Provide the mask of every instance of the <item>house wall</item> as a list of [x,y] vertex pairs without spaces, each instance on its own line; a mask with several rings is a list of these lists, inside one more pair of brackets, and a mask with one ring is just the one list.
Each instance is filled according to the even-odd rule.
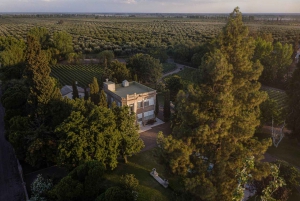
[[[118,96],[114,93],[110,91],[104,89],[105,92],[107,96],[107,100],[109,104],[110,105],[114,100],[116,102],[118,106],[122,106],[126,105],[129,106],[133,104],[133,112],[137,113],[136,114],[137,119],[138,121],[138,115],[141,114],[142,114],[142,122],[138,122],[141,124],[145,124],[149,119],[154,119],[155,117],[155,115],[150,116],[146,117],[145,114],[145,112],[149,112],[150,110],[150,114],[153,110],[153,114],[154,114],[156,99],[156,91],[148,92],[141,94],[136,94],[128,96],[126,97],[128,98],[122,98]],[[147,99],[151,99],[151,97],[153,101],[153,105],[145,106],[144,105],[144,100]],[[137,108],[138,106],[138,102],[141,101],[143,107],[141,108]]]

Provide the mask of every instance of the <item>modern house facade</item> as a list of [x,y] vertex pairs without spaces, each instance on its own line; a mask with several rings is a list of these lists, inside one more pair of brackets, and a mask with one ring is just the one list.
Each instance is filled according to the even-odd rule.
[[113,101],[119,106],[124,106],[126,105],[130,107],[130,110],[136,114],[137,121],[140,125],[144,125],[150,120],[154,120],[155,118],[154,109],[155,111],[156,97],[156,90],[148,87],[137,82],[129,82],[125,80],[120,84],[116,84],[113,82],[107,80],[103,84],[103,89],[107,96],[107,100],[110,106]]

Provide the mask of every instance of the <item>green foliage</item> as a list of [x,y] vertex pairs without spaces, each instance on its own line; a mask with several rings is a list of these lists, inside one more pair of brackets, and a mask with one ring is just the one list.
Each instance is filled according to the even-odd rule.
[[71,169],[85,162],[93,160],[97,160],[108,166],[112,169],[117,166],[117,159],[119,152],[118,148],[120,143],[120,135],[116,127],[116,123],[113,121],[114,115],[110,109],[96,106],[90,102],[79,99],[75,99],[74,104],[71,114],[60,125],[56,127],[55,132],[59,138],[57,158],[58,165],[69,167],[67,168]]
[[[242,170],[245,159],[254,156],[257,164],[259,162],[270,143],[269,141],[259,141],[253,137],[256,128],[260,123],[259,118],[260,114],[260,110],[259,106],[267,97],[266,93],[259,91],[261,84],[257,81],[262,71],[262,67],[259,62],[252,62],[251,58],[254,52],[255,45],[253,39],[248,36],[248,28],[242,24],[242,14],[236,7],[229,17],[228,22],[214,43],[210,53],[206,55],[197,73],[199,73],[197,84],[188,86],[186,92],[179,91],[177,98],[175,115],[173,123],[173,136],[180,139],[195,152],[182,163],[191,166],[192,170],[185,179],[185,186],[197,199],[208,200],[232,200],[233,192],[236,187],[236,182],[234,176],[237,170]],[[175,166],[172,170],[174,172],[180,172],[180,168]],[[259,170],[252,170],[258,174]],[[175,155],[173,160],[179,157]]]
[[296,69],[297,70],[295,70],[291,79],[289,85],[287,92],[288,98],[288,112],[289,114],[287,118],[287,122],[288,128],[292,129],[292,135],[295,136],[300,142],[300,114],[300,106],[299,102],[300,98],[299,93],[300,95],[300,63],[299,61]]
[[65,58],[68,54],[73,52],[73,48],[72,35],[64,31],[60,31],[58,32],[54,32],[53,37],[53,44],[54,48],[56,48],[59,52],[59,56]]
[[108,105],[107,98],[103,89],[100,91],[100,97],[99,106],[102,107],[108,107]]
[[104,64],[109,66],[112,61],[113,60],[115,56],[114,57],[114,52],[109,50],[104,50],[106,51],[103,51],[98,54],[98,58],[99,58],[101,64]]
[[175,65],[177,64],[171,63],[162,63],[163,67],[163,73],[165,73],[175,70],[177,66]]
[[51,70],[47,63],[45,55],[42,53],[40,44],[34,37],[28,36],[27,41],[28,46],[26,52],[26,66],[22,76],[26,79],[26,82],[30,89],[30,93],[28,99],[28,104],[30,108],[30,113],[33,115],[39,107],[39,111],[36,113],[42,113],[42,106],[46,105],[51,99],[60,98],[61,96],[59,89],[56,87],[55,82],[49,75]]
[[162,48],[152,48],[148,51],[151,56],[156,59],[159,59],[161,63],[165,63],[168,58],[168,56],[166,50]]
[[35,38],[35,40],[37,40],[41,45],[41,47],[43,50],[48,49],[51,44],[50,40],[50,36],[49,31],[47,28],[43,27],[35,27],[31,29],[30,29],[28,33],[28,35],[29,35]]
[[191,170],[193,166],[189,161],[190,156],[192,153],[192,148],[188,146],[181,140],[174,139],[170,134],[168,137],[164,137],[163,133],[159,131],[157,138],[157,143],[161,150],[162,157],[164,158],[173,173],[183,176],[187,175],[188,171],[192,171]]
[[98,105],[100,103],[100,99],[99,88],[98,82],[96,77],[94,77],[92,82],[93,83],[89,84],[90,92],[91,101],[96,105]]
[[171,116],[170,101],[170,91],[168,90],[165,91],[164,100],[164,109],[163,111],[164,121],[167,122],[170,120]]
[[73,81],[72,86],[72,99],[79,98],[78,87],[77,89],[76,81]]
[[52,181],[49,179],[47,179],[43,178],[41,174],[38,174],[37,177],[31,185],[31,189],[32,195],[30,199],[32,201],[45,201],[48,199],[45,196],[50,189],[52,189],[53,185]]
[[130,201],[135,200],[133,195],[130,191],[121,189],[120,187],[114,186],[116,187],[111,187],[107,189],[103,195],[101,195],[95,200],[98,201],[114,201],[118,200],[123,201]]
[[176,98],[178,91],[183,89],[183,84],[181,79],[182,78],[177,75],[173,75],[173,76],[167,79],[165,79],[166,83],[166,87],[170,90],[170,100],[175,102]]
[[124,80],[128,80],[130,77],[130,73],[129,69],[126,68],[126,64],[120,62],[116,60],[110,63],[110,68],[109,68],[111,72],[111,77],[116,80],[117,83],[121,83]]
[[139,53],[129,58],[128,63],[127,61],[127,66],[133,74],[137,74],[138,77],[140,82],[156,84],[161,77],[162,73],[162,65],[159,61],[158,59],[153,59],[150,55],[144,54]]
[[0,70],[1,76],[1,80],[20,79],[24,68],[25,54],[26,45],[24,41],[23,40],[19,40],[12,37],[0,37],[0,61],[1,65]]
[[89,161],[77,167],[72,171],[58,183],[50,193],[57,199],[54,200],[75,200],[94,201],[95,199],[101,192],[103,180],[103,175],[105,171],[105,168],[102,162],[96,161]]
[[259,37],[256,40],[256,45],[253,58],[252,57],[253,61],[259,60],[260,62],[264,67],[260,80],[264,83],[271,85],[278,84],[278,80],[280,83],[284,83],[284,78],[288,73],[288,68],[289,66],[292,62],[292,58],[293,50],[292,45],[284,44],[277,42],[276,42],[273,46],[272,41],[264,40],[263,38]]
[[282,123],[284,119],[283,118],[282,112],[281,109],[280,111],[277,103],[275,100],[268,98],[267,100],[263,102],[260,106],[261,112],[261,125],[272,122],[272,118],[274,122],[276,124]]
[[120,154],[124,159],[126,164],[127,162],[127,156],[131,156],[140,152],[140,150],[144,147],[144,143],[143,142],[140,138],[138,131],[138,127],[136,124],[136,118],[135,113],[130,113],[129,111],[129,107],[127,106],[118,107],[114,106],[112,109],[115,116],[115,122],[117,126],[117,128],[121,136],[120,142],[119,145]]
[[58,183],[50,193],[51,194],[55,195],[57,201],[63,201],[67,200],[72,201],[76,201],[81,200],[77,198],[79,198],[83,195],[84,191],[84,189],[83,184],[76,180],[75,180],[70,176],[66,176]]
[[133,191],[137,191],[139,185],[139,181],[136,179],[134,174],[127,174],[124,176],[123,174],[121,177],[121,187],[126,190]]
[[261,181],[257,181],[253,182],[256,189],[256,193],[261,201],[271,201],[282,200],[287,200],[287,197],[284,199],[278,193],[282,192],[286,193],[285,192],[281,190],[286,187],[283,186],[286,186],[286,183],[284,179],[281,175],[279,170],[279,166],[275,165],[277,164],[272,164],[271,166],[270,175],[269,175]]

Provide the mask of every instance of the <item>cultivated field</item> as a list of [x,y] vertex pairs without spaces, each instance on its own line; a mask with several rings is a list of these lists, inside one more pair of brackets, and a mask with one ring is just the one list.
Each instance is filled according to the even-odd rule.
[[90,64],[88,65],[81,64],[77,65],[55,65],[51,67],[51,76],[54,77],[59,80],[59,81],[62,86],[67,85],[72,85],[73,81],[77,81],[79,86],[86,87],[92,82],[93,77],[95,77],[99,80],[97,81],[100,82],[102,73],[102,70],[100,66],[96,64]]
[[[221,30],[225,23],[224,19],[219,19],[209,20],[193,18],[162,18],[158,17],[154,18],[127,18],[101,17],[97,19],[92,16],[87,17],[53,18],[28,18],[24,17],[16,18],[10,17],[0,18],[0,36],[14,36],[18,38],[26,39],[26,35],[29,30],[35,26],[48,28],[51,34],[55,31],[65,31],[71,34],[73,38],[74,46],[75,51],[87,54],[92,53],[97,53],[104,50],[113,50],[117,56],[124,55],[129,55],[136,52],[142,52],[152,47],[162,47],[167,49],[171,49],[178,44],[187,44],[194,46],[212,40]],[[275,21],[270,24],[266,24],[259,21],[252,21],[247,23],[250,30],[251,35],[256,35],[262,32],[267,33],[271,33],[275,41],[287,43],[293,43],[296,36],[300,36],[300,27],[293,24],[280,24]],[[59,19],[64,23],[58,23]]]

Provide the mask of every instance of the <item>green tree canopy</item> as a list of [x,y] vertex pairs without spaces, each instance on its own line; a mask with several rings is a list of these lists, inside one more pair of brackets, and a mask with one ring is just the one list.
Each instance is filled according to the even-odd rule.
[[150,55],[144,54],[139,53],[129,58],[127,65],[133,75],[136,74],[141,82],[148,83],[156,84],[161,77],[162,75],[162,65],[159,61],[158,59],[153,59]]
[[97,160],[101,162],[112,169],[117,166],[117,158],[119,154],[120,135],[116,127],[116,123],[113,121],[114,115],[110,109],[96,106],[90,102],[80,99],[76,99],[71,113],[60,125],[56,127],[55,132],[59,138],[58,151],[58,164],[70,168],[76,167],[80,164],[93,160]]
[[112,78],[117,80],[117,83],[121,83],[124,80],[128,80],[130,77],[130,73],[129,69],[126,68],[126,64],[120,62],[116,60],[110,63],[110,67],[111,75]]
[[287,117],[287,122],[288,128],[292,130],[292,135],[298,139],[299,142],[300,140],[300,91],[300,62],[298,62],[297,67],[293,74],[289,84],[287,92],[288,98],[288,111],[289,115]]
[[26,45],[24,41],[8,36],[10,37],[0,37],[0,61],[1,65],[0,68],[1,80],[6,81],[4,80],[17,79],[21,79],[24,68],[25,54]]
[[77,86],[76,81],[73,81],[72,86],[72,99],[79,98],[79,95]]
[[[186,92],[180,91],[177,96],[176,109],[176,116],[173,125],[173,135],[181,140],[188,146],[192,148],[193,152],[188,160],[182,161],[186,164],[192,164],[190,172],[183,172],[186,176],[185,180],[186,184],[185,187],[196,196],[204,200],[232,200],[233,193],[236,186],[234,175],[238,169],[242,169],[243,161],[249,157],[254,156],[257,164],[261,160],[262,155],[270,144],[269,140],[261,142],[253,137],[256,128],[260,123],[259,118],[260,110],[259,106],[267,97],[266,93],[260,91],[260,83],[257,81],[262,71],[262,67],[259,62],[252,62],[251,59],[255,47],[254,40],[248,36],[248,28],[242,24],[242,14],[236,7],[229,17],[228,22],[214,43],[214,47],[210,53],[206,55],[200,67],[199,84],[189,85]],[[177,169],[173,167],[173,172],[181,172]]]
[[60,57],[66,58],[66,57],[68,54],[73,52],[73,47],[72,36],[68,33],[64,31],[60,31],[58,32],[54,32],[53,37],[53,47],[60,51],[59,52]]
[[105,51],[100,52],[98,55],[99,60],[101,64],[105,64],[106,61],[106,64],[108,67],[114,58],[114,54],[113,51],[107,50],[103,50]]
[[100,101],[99,86],[98,82],[96,77],[93,77],[93,80],[91,84],[89,84],[90,92],[91,101],[96,105],[98,105]]
[[28,35],[29,35],[35,38],[35,40],[36,40],[41,44],[41,48],[44,50],[48,49],[49,48],[51,44],[50,39],[50,34],[48,29],[44,27],[35,27],[31,29],[30,29],[28,33]]
[[127,156],[132,156],[132,154],[134,154],[139,153],[144,146],[143,142],[140,138],[138,131],[138,127],[136,124],[136,118],[135,113],[130,113],[129,111],[129,107],[127,106],[123,106],[121,107],[113,107],[112,109],[115,115],[115,122],[117,126],[117,128],[120,133],[121,137],[119,146],[120,154],[124,159],[126,164],[127,162]]
[[181,77],[178,76],[178,75],[174,75],[170,77],[171,78],[166,79],[166,86],[170,91],[170,100],[175,102],[176,98],[178,91],[183,89],[183,85]]

